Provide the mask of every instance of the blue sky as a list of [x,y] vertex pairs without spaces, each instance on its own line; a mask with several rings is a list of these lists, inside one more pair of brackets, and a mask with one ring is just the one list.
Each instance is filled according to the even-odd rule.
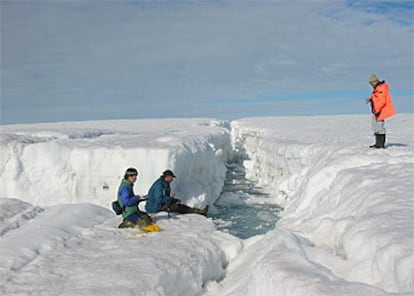
[[182,117],[213,117],[229,119],[251,116],[343,114],[362,114],[370,112],[364,101],[371,91],[367,81],[372,72],[389,82],[397,111],[402,113],[413,112],[413,54],[413,1],[307,1],[293,0],[289,1],[200,1],[196,2],[112,1],[1,1],[1,89],[0,124],[76,120]]
[[411,27],[411,30],[413,30],[414,7],[414,1],[409,0],[401,1],[392,1],[354,0],[349,0],[348,5],[353,8],[361,10],[367,12],[382,15],[386,17],[391,21],[399,23],[403,26]]

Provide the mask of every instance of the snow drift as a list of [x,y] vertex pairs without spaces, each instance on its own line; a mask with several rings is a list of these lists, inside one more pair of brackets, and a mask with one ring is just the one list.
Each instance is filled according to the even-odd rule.
[[[367,149],[373,139],[369,134],[370,122],[369,116],[343,116],[245,119],[230,123],[207,119],[86,122],[8,126],[0,126],[0,195],[24,200],[0,199],[0,292],[5,295],[54,293],[63,295],[120,294],[143,295],[370,295],[412,295],[414,291],[414,203],[412,178],[414,174],[414,115],[400,115],[388,121],[388,147],[385,151]],[[165,168],[172,168],[178,176],[173,188],[185,202],[199,206],[213,203],[222,189],[226,170],[226,161],[243,156],[247,176],[270,194],[259,202],[283,205],[284,212],[275,230],[243,241],[215,229],[211,221],[192,215],[175,217],[169,220],[161,214],[158,219],[162,232],[144,236],[137,231],[116,229],[119,219],[106,209],[116,195],[116,189],[126,167],[136,166],[141,172],[135,191],[143,194]]]
[[245,164],[249,175],[273,194],[273,201],[285,206],[285,211],[275,230],[260,238],[256,238],[230,266],[227,277],[219,285],[211,287],[211,295],[238,295],[247,291],[249,295],[383,295],[389,293],[414,293],[414,227],[413,223],[414,205],[414,150],[414,128],[412,115],[400,115],[389,122],[388,150],[370,150],[366,148],[373,139],[368,134],[369,118],[361,116],[341,116],[327,117],[246,119],[233,123],[233,138],[237,149],[249,157]]
[[[159,216],[157,223],[163,228],[162,232],[143,235],[139,230],[117,229],[119,221],[109,210],[90,204],[57,205],[41,208],[14,199],[0,199],[1,208],[9,210],[0,212],[1,225],[8,225],[8,231],[3,233],[0,237],[0,294],[7,295],[199,295],[208,281],[221,280],[224,275],[224,268],[240,247],[238,239],[216,230],[211,222],[199,216],[191,215],[175,217],[169,220],[164,216]],[[28,211],[34,214],[27,215]]]

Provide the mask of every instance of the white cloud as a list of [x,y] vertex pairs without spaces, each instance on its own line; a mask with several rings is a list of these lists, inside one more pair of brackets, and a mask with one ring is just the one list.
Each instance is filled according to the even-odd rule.
[[[2,117],[5,122],[24,120],[48,121],[48,115],[58,119],[76,119],[137,116],[166,117],[168,112],[182,116],[203,115],[204,106],[198,103],[211,99],[247,99],[288,94],[292,92],[319,92],[341,90],[368,90],[367,78],[374,72],[388,80],[394,89],[412,89],[413,77],[413,34],[411,26],[405,26],[381,14],[364,10],[345,1],[267,1],[170,3],[138,2],[26,2],[1,2],[2,48]],[[244,107],[235,105],[228,115]],[[249,110],[255,111],[252,105]]]

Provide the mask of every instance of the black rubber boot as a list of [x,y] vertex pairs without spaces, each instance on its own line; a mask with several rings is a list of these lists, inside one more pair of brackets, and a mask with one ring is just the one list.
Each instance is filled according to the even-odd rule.
[[378,143],[376,148],[380,149],[384,149],[385,147],[386,136],[385,134],[381,134],[379,135],[378,136]]
[[379,134],[375,134],[375,144],[374,144],[368,147],[373,148],[378,148],[377,145],[378,147],[379,139]]

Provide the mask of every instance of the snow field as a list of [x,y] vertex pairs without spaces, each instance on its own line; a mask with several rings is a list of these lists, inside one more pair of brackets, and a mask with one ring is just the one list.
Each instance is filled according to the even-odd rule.
[[[0,199],[0,294],[11,295],[94,295],[261,295],[412,295],[414,291],[414,202],[413,198],[414,152],[414,116],[400,114],[387,122],[389,147],[385,150],[368,150],[373,138],[369,133],[370,119],[365,116],[342,116],[283,118],[251,118],[232,123],[231,134],[228,123],[206,119],[178,120],[153,120],[67,123],[0,127],[0,195],[26,200]],[[172,188],[184,202],[197,206],[214,203],[222,188],[226,172],[225,163],[242,153],[250,159],[244,162],[248,177],[264,188],[269,195],[257,198],[259,203],[281,204],[285,209],[275,230],[243,241],[230,235],[216,230],[210,220],[195,215],[175,216],[168,220],[165,215],[160,215],[157,222],[164,231],[145,235],[136,230],[117,229],[120,219],[108,210],[108,204],[116,197],[116,189],[126,167],[136,166],[141,172],[135,191],[143,194],[165,168],[172,168],[178,177]],[[219,200],[225,204],[239,204],[238,197],[230,194],[228,200]]]
[[235,260],[231,262],[228,268],[226,277],[219,283],[209,283],[207,295],[288,295],[387,295],[384,291],[378,288],[361,283],[350,283],[337,277],[328,269],[308,258],[309,250],[313,249],[311,243],[287,230],[276,229],[262,236],[254,237],[247,240],[243,250]]
[[370,150],[366,149],[373,137],[366,136],[370,119],[363,116],[341,116],[329,117],[246,119],[233,123],[233,140],[236,147],[251,158],[246,163],[249,177],[266,187],[274,197],[272,201],[285,206],[285,210],[275,230],[256,240],[230,264],[226,278],[218,285],[211,288],[211,295],[237,295],[247,290],[249,295],[383,295],[389,293],[405,293],[410,294],[414,292],[414,225],[413,221],[414,207],[413,183],[414,167],[414,128],[412,115],[400,115],[387,123],[390,129],[389,146],[387,150]]
[[116,228],[122,220],[107,209],[110,203],[116,196],[116,191],[125,169],[131,165],[140,169],[140,177],[135,187],[136,191],[145,194],[150,186],[166,168],[172,168],[178,177],[173,184],[173,191],[187,204],[199,206],[212,203],[219,196],[226,173],[225,162],[232,152],[228,124],[220,121],[198,119],[194,120],[154,120],[62,123],[15,126],[4,126],[0,127],[1,149],[0,194],[4,196],[18,196],[34,204],[15,199],[1,199],[0,219],[1,223],[0,256],[0,294],[9,295],[54,295],[201,295],[206,282],[222,280],[227,263],[237,255],[242,246],[239,239],[215,230],[213,223],[203,217],[190,215],[169,219],[161,215],[157,221],[163,232],[144,235],[138,230],[124,230]]
[[[123,295],[200,295],[206,282],[213,280],[220,280],[224,275],[224,269],[242,246],[239,240],[227,234],[217,231],[209,220],[195,215],[175,216],[168,220],[166,216],[160,215],[157,222],[164,231],[157,233],[141,234],[139,230],[118,229],[119,220],[108,210],[92,204],[70,204],[46,207],[35,217],[25,217],[30,221],[1,235],[0,246],[0,294],[5,295]],[[18,210],[26,208],[29,204],[13,199],[0,199],[2,205],[14,210],[16,216],[26,216]]]

